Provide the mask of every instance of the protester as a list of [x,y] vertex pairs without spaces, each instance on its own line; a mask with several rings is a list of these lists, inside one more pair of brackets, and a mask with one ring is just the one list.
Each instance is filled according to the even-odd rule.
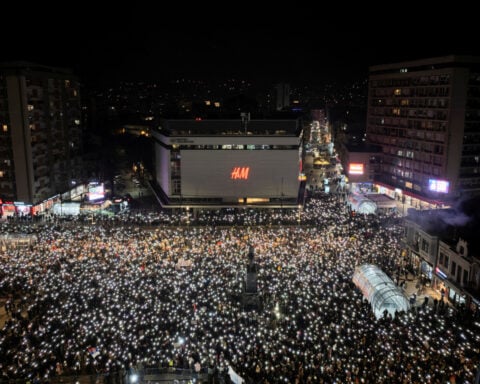
[[[28,248],[7,249],[0,252],[0,297],[12,297],[8,303],[9,317],[0,333],[0,373],[7,379],[31,379],[85,373],[111,373],[140,367],[172,367],[225,372],[229,366],[249,383],[444,383],[454,375],[457,383],[473,383],[480,345],[478,322],[469,322],[445,306],[437,311],[428,306],[390,318],[376,319],[367,303],[351,281],[355,266],[366,262],[374,263],[392,276],[398,268],[402,230],[395,216],[352,216],[336,198],[323,197],[309,201],[298,224],[298,210],[269,211],[227,210],[198,212],[187,225],[179,226],[185,215],[145,212],[90,222],[86,220],[1,224],[4,232],[35,232],[39,241]],[[258,274],[258,289],[262,306],[257,310],[246,311],[242,304],[248,247],[253,246]]]

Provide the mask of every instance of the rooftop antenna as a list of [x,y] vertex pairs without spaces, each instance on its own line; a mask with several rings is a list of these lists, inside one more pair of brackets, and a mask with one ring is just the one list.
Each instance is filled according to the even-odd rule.
[[250,120],[250,112],[241,112],[241,116],[242,124],[244,130],[244,134],[247,135],[247,129],[248,123]]

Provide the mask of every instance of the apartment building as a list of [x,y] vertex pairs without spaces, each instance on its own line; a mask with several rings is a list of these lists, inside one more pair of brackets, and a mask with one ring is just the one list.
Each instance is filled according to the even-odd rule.
[[22,62],[0,64],[0,199],[36,203],[53,195],[68,190],[83,171],[81,158],[82,150],[82,130],[81,121],[80,86],[78,80],[70,70]]
[[367,125],[367,143],[382,146],[382,161],[376,180],[379,187],[385,188],[387,193],[413,206],[420,208],[439,206],[461,196],[480,194],[480,57],[447,56],[421,60],[374,66],[370,67]]

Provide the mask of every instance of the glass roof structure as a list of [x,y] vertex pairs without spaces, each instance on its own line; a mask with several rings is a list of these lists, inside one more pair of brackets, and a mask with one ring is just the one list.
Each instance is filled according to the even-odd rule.
[[377,211],[377,206],[375,202],[364,196],[356,194],[351,194],[348,199],[348,203],[351,209],[361,214],[373,214]]
[[378,319],[384,316],[385,310],[394,317],[396,311],[408,311],[410,307],[409,301],[403,292],[381,269],[374,265],[370,264],[366,264],[356,267],[353,277],[354,284],[360,289],[364,296],[369,302],[376,317]]

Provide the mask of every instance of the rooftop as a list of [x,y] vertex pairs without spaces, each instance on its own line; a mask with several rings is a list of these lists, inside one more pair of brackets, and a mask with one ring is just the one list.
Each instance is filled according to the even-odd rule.
[[476,66],[480,65],[480,57],[474,56],[465,56],[450,55],[438,57],[428,58],[410,61],[401,62],[370,66],[368,70],[372,73],[385,73],[394,71],[397,72],[401,68],[405,68],[413,71],[424,70],[429,70],[443,68],[448,68],[460,66],[465,67],[472,66],[472,65]]
[[446,243],[455,247],[460,237],[469,243],[469,251],[472,256],[480,257],[480,239],[478,235],[480,226],[480,206],[472,207],[471,204],[479,199],[477,198],[453,208],[446,209],[424,210],[413,210],[408,212],[407,220],[410,220],[420,225],[424,231],[432,235],[437,236]]
[[163,120],[160,127],[158,128],[161,133],[167,136],[213,136],[218,135],[223,136],[227,135],[238,136],[244,135],[267,136],[275,135],[290,136],[298,136],[301,129],[301,125],[298,119],[284,120],[251,120],[245,123],[241,119],[221,120],[216,120],[210,119],[208,120]]
[[24,61],[12,61],[10,62],[4,62],[0,63],[0,72],[15,72],[19,71],[38,72],[45,72],[59,74],[70,75],[74,72],[71,69],[65,68],[48,66],[40,64]]

